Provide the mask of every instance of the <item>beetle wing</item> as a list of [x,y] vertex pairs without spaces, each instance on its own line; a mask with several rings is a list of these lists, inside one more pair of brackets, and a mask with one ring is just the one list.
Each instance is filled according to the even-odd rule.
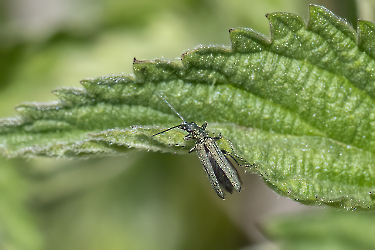
[[216,192],[219,197],[223,199],[224,199],[224,193],[222,190],[218,180],[215,172],[212,166],[211,161],[206,150],[205,144],[197,142],[195,148],[197,152],[199,158],[203,166],[211,184],[211,185]]
[[228,178],[225,174],[223,170],[222,170],[217,162],[214,158],[212,154],[208,154],[209,159],[211,163],[213,170],[216,176],[221,187],[225,189],[225,191],[226,191],[232,194],[233,192],[233,188],[232,184]]
[[[241,182],[238,176],[237,170],[235,168],[231,163],[225,156],[219,148],[216,142],[211,138],[206,138],[206,139],[203,144],[212,155],[213,160],[217,163],[218,166],[225,175],[226,177],[230,182],[234,190],[238,191],[239,192],[241,188]],[[223,183],[224,187],[225,187],[226,183]]]

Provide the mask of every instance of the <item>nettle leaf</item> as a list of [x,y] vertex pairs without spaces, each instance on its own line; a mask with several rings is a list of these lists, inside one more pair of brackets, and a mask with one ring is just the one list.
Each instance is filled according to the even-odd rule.
[[45,155],[54,157],[88,155],[96,153],[115,154],[126,152],[128,147],[165,152],[187,152],[194,142],[182,140],[187,132],[175,130],[156,136],[152,135],[182,122],[158,95],[163,95],[186,120],[199,123],[208,122],[208,130],[222,134],[224,141],[230,139],[234,151],[229,151],[244,158],[249,163],[248,171],[262,175],[268,185],[277,192],[305,204],[323,204],[350,209],[372,209],[375,204],[375,156],[375,24],[365,21],[358,21],[358,34],[347,23],[322,6],[311,5],[309,21],[307,25],[296,15],[288,13],[275,13],[266,15],[271,25],[271,41],[250,29],[230,29],[231,46],[200,46],[183,54],[180,61],[139,61],[134,58],[134,76],[116,75],[80,81],[85,88],[63,88],[53,91],[62,101],[45,104],[31,103],[19,105],[16,110],[21,114],[20,118],[5,119],[0,122],[0,148],[2,155],[9,157]]

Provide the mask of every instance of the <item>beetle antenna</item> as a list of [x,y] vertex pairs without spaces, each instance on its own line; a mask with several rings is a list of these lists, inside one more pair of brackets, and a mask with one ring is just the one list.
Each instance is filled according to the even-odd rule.
[[182,126],[180,125],[176,125],[178,126],[174,126],[165,130],[151,136],[155,136],[166,132],[175,128],[180,127]]
[[[168,105],[180,118],[184,123],[188,123],[186,121],[175,109],[162,95],[157,92],[155,93],[159,95],[158,96],[164,100]],[[178,127],[176,126],[172,128]],[[165,132],[164,130],[163,132]]]

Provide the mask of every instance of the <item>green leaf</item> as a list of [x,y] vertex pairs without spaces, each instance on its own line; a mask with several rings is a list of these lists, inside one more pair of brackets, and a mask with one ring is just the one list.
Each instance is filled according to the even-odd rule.
[[267,220],[264,229],[265,233],[272,239],[279,243],[285,249],[291,250],[298,249],[340,249],[344,250],[359,249],[372,249],[375,244],[374,237],[367,237],[375,233],[373,225],[375,221],[373,212],[363,213],[352,213],[327,210],[308,214],[293,214],[293,216],[273,217]]
[[54,91],[61,101],[46,104],[28,103],[17,107],[20,118],[5,119],[0,122],[0,152],[7,157],[29,157],[38,155],[55,156],[74,156],[100,153],[115,154],[126,152],[128,147],[165,152],[187,152],[195,142],[183,141],[186,132],[175,130],[153,137],[152,135],[165,129],[180,124],[180,120],[156,93],[162,94],[186,120],[200,123],[209,122],[208,130],[224,135],[223,146],[230,139],[234,151],[226,146],[230,153],[243,157],[251,166],[247,170],[261,175],[273,190],[305,204],[314,205],[326,204],[347,209],[370,209],[374,208],[375,176],[375,132],[375,97],[374,24],[364,21],[358,21],[358,34],[343,20],[321,6],[311,5],[308,25],[297,15],[281,12],[266,15],[271,25],[271,41],[249,29],[230,29],[231,47],[219,46],[200,46],[183,54],[180,61],[141,61],[134,59],[134,76],[118,75],[82,80],[83,89],[63,88]]
[[27,190],[26,184],[16,170],[16,164],[11,161],[7,161],[4,159],[0,159],[0,169],[1,173],[0,182],[0,228],[1,234],[0,249],[15,249],[36,250],[41,249],[43,244],[41,235],[37,226],[31,215],[30,211],[26,210],[25,203],[27,196],[26,190]]

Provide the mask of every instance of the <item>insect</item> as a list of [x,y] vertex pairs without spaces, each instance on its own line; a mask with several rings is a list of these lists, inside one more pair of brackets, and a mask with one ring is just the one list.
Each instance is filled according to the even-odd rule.
[[[223,189],[231,194],[234,190],[239,192],[241,188],[241,181],[234,165],[227,157],[228,154],[224,151],[220,150],[216,142],[222,138],[220,133],[218,137],[210,137],[208,133],[206,132],[207,122],[203,123],[203,125],[199,126],[194,122],[188,123],[173,107],[169,102],[160,95],[159,95],[180,118],[183,122],[180,124],[172,127],[153,135],[155,136],[176,128],[182,129],[188,133],[184,138],[184,140],[195,140],[195,146],[188,152],[190,153],[196,151],[212,186],[214,190],[220,198],[225,199]],[[236,163],[238,162],[233,157],[229,155]]]

